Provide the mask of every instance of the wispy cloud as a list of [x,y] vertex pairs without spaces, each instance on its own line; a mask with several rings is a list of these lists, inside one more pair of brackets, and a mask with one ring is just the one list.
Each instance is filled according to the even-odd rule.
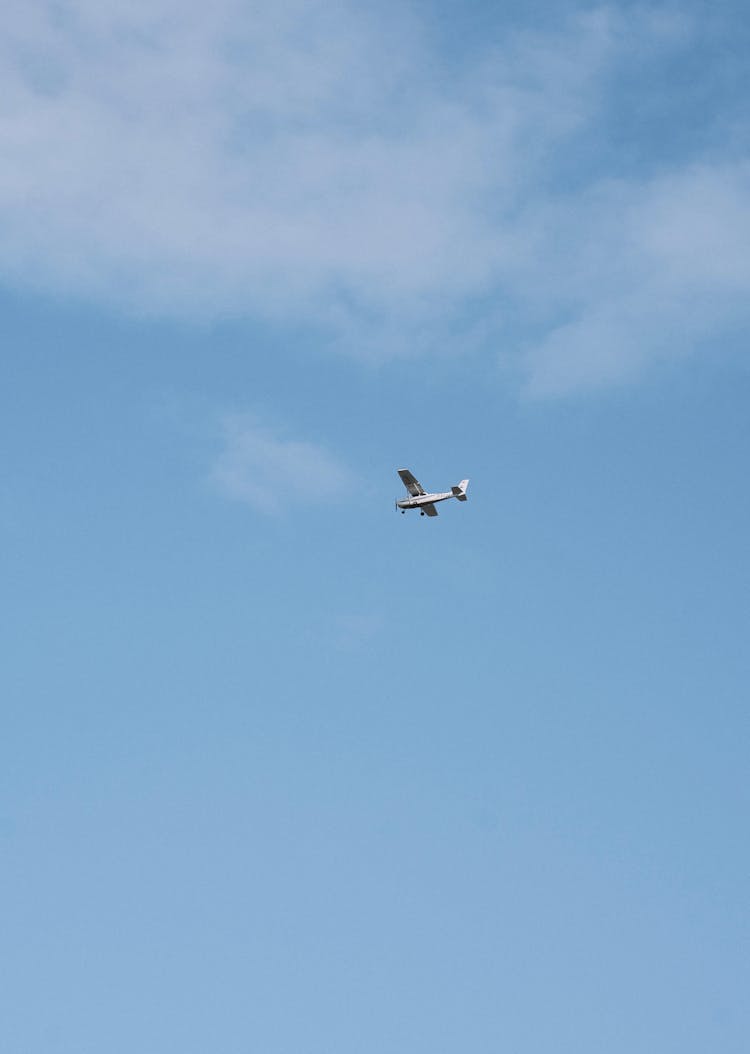
[[[520,282],[536,277],[547,296],[532,309],[558,311],[562,321],[547,323],[546,332],[528,352],[525,362],[528,391],[534,395],[559,395],[584,387],[597,387],[632,378],[650,361],[682,358],[701,344],[716,340],[748,317],[747,297],[750,292],[750,163],[740,162],[692,165],[642,181],[604,181],[573,200],[545,207],[542,218],[559,236],[542,266],[519,273]],[[518,297],[526,296],[518,283]]]
[[262,512],[274,514],[298,502],[314,502],[331,500],[342,494],[351,483],[350,471],[327,449],[314,443],[291,438],[262,424],[250,415],[226,415],[222,423],[223,447],[212,469],[212,480],[227,497],[250,504]]
[[363,613],[349,613],[335,615],[330,631],[334,647],[341,651],[350,652],[356,652],[364,650],[372,646],[382,631],[384,623],[382,615],[371,612]]
[[622,172],[622,155],[596,145],[606,128],[608,98],[619,71],[634,68],[645,77],[693,39],[691,21],[666,9],[606,6],[572,15],[543,32],[512,32],[472,54],[445,56],[422,17],[402,5],[371,15],[349,0],[281,0],[275,5],[218,0],[209,5],[162,0],[73,0],[65,5],[7,0],[0,54],[0,275],[5,282],[100,299],[132,310],[198,317],[245,314],[315,326],[349,353],[378,356],[465,346],[510,347],[533,395],[550,395],[623,380],[657,357],[695,346],[747,311],[750,188],[744,157],[661,155]]

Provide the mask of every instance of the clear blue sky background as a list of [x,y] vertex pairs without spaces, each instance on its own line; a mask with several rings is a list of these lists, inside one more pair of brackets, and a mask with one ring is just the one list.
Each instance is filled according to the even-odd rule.
[[[21,1054],[385,1054],[548,1054],[744,1054],[748,1048],[748,780],[750,376],[746,345],[750,276],[746,18],[740,5],[557,7],[419,3],[405,9],[282,3],[273,18],[250,5],[88,4],[10,5],[2,78],[0,210],[2,636],[0,768],[0,1047]],[[471,476],[468,504],[444,504],[436,521],[394,513],[401,464],[436,490]]]

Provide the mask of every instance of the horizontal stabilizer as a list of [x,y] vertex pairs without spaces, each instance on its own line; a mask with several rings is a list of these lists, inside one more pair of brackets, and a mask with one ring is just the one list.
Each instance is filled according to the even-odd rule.
[[467,501],[466,490],[468,486],[469,480],[467,479],[461,481],[458,485],[452,487],[452,493],[459,501]]

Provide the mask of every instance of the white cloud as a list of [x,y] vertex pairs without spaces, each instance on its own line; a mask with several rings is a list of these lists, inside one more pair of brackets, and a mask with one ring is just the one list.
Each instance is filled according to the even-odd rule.
[[328,501],[341,495],[352,483],[349,471],[335,456],[321,446],[310,442],[291,439],[248,416],[226,415],[223,421],[223,448],[213,467],[212,479],[226,496],[249,504],[266,513],[276,513],[298,502]]
[[377,356],[472,345],[500,347],[506,310],[538,337],[519,358],[532,394],[553,394],[623,379],[675,344],[691,346],[746,308],[749,186],[743,163],[702,162],[616,182],[577,170],[566,195],[556,190],[555,171],[575,155],[578,137],[595,125],[612,71],[624,62],[681,45],[690,24],[657,10],[594,9],[543,33],[515,33],[467,62],[449,61],[437,51],[424,24],[402,4],[370,14],[350,0],[280,0],[275,5],[222,0],[206,5],[174,0],[72,0],[64,5],[6,0],[0,58],[0,276],[6,283],[103,300],[129,310],[203,318],[245,314],[317,327],[348,352]]
[[747,319],[750,290],[750,164],[737,162],[730,164],[697,165],[641,182],[605,184],[545,212],[546,223],[560,235],[557,247],[535,271],[550,302],[567,317],[560,324],[548,324],[545,336],[528,352],[526,363],[529,393],[548,397],[634,378],[648,362],[682,357]]
[[516,247],[502,235],[501,213],[514,205],[532,158],[580,120],[586,85],[611,43],[607,19],[590,18],[571,28],[565,40],[519,40],[472,72],[446,77],[413,22],[394,12],[372,19],[349,3],[281,1],[273,6],[217,0],[207,7],[156,0],[151,4],[73,1],[65,9],[8,0],[0,118],[4,154],[0,180],[0,211],[4,228],[0,267],[7,277],[102,296],[139,307],[178,312],[294,312],[323,323],[390,309],[424,320],[441,304],[454,305],[489,282],[498,261],[510,261]]

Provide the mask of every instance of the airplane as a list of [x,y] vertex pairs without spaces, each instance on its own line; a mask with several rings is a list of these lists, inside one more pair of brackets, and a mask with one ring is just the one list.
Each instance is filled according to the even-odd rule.
[[409,495],[406,499],[396,500],[396,508],[401,510],[403,515],[407,509],[419,508],[421,516],[436,517],[438,513],[435,504],[454,497],[460,501],[467,501],[466,491],[469,481],[468,479],[463,480],[449,491],[440,493],[427,493],[419,482],[408,469],[399,469],[398,473]]

